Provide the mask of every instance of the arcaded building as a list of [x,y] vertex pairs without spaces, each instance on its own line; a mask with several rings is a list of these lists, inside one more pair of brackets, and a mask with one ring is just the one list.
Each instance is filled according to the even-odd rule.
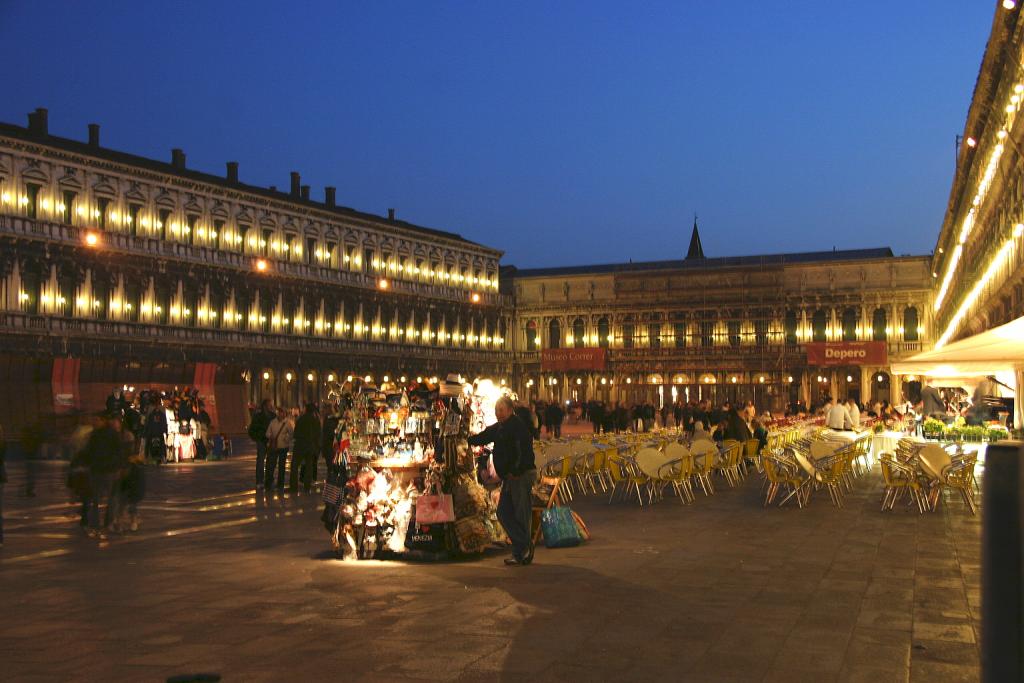
[[870,399],[901,400],[905,387],[893,385],[888,363],[928,348],[932,333],[928,308],[932,280],[929,256],[896,256],[887,248],[749,256],[705,257],[695,222],[685,259],[528,270],[507,269],[503,276],[513,287],[516,306],[515,344],[523,393],[542,398],[662,403],[679,399],[753,400],[761,407],[779,409],[791,401],[817,402],[824,395]]
[[265,397],[285,406],[324,399],[331,383],[353,376],[409,381],[456,373],[505,380],[525,398],[666,402],[679,398],[748,399],[775,410],[797,397],[811,403],[824,395],[900,399],[905,387],[893,385],[888,363],[930,347],[933,336],[931,257],[895,257],[888,248],[755,256],[704,256],[695,223],[685,259],[522,271],[499,263],[503,252],[447,232],[339,206],[330,186],[315,200],[296,172],[285,189],[243,183],[237,163],[227,162],[223,177],[191,169],[178,148],[163,162],[105,148],[94,124],[83,141],[49,135],[46,110],[31,112],[27,127],[0,123],[0,390],[19,399],[0,403],[0,423],[12,429],[40,414],[98,407],[114,387],[170,389],[195,385],[218,412],[220,430],[242,431],[248,404]]

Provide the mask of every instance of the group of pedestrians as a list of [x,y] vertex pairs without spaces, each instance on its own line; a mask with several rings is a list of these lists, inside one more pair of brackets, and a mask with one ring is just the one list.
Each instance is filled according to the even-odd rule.
[[81,503],[79,523],[89,537],[103,539],[109,531],[120,533],[138,530],[140,522],[138,506],[145,493],[144,461],[135,435],[125,425],[122,413],[106,411],[95,416],[90,429],[76,432],[73,438],[81,447],[73,454],[68,477],[68,486]]
[[326,417],[322,420],[316,404],[308,403],[296,418],[296,412],[279,406],[275,408],[270,399],[264,399],[257,409],[253,410],[247,432],[255,444],[257,452],[255,482],[258,489],[283,491],[288,460],[291,453],[291,463],[288,486],[291,491],[296,491],[300,482],[305,492],[309,492],[317,479],[317,463],[321,452],[328,461],[333,451],[334,432],[338,423],[337,409],[329,404],[325,407]]

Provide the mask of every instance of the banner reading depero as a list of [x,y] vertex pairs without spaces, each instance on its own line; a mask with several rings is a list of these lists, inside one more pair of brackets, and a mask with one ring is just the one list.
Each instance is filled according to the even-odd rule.
[[883,366],[888,364],[886,342],[880,341],[868,341],[864,342],[814,342],[804,344],[807,356],[807,365],[812,366],[843,366],[864,365]]
[[541,353],[541,371],[592,370],[605,370],[606,348],[574,348],[572,349],[544,349]]

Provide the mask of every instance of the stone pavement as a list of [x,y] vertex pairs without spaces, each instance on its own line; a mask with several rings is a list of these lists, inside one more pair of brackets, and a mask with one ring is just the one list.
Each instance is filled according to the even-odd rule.
[[577,549],[539,550],[531,568],[505,568],[500,555],[440,564],[335,561],[329,551],[316,496],[258,497],[248,485],[251,456],[227,462],[150,468],[141,531],[100,544],[82,537],[63,489],[60,465],[43,464],[40,498],[19,498],[20,463],[11,463],[12,479],[5,492],[6,545],[0,551],[0,678],[6,681],[161,681],[174,674],[217,671],[225,681],[348,680],[522,680],[871,681],[975,681],[979,678],[980,521],[954,499],[924,517],[906,509],[881,514],[878,474],[859,480],[844,509],[834,509],[821,491],[806,509],[761,507],[757,477],[686,506],[669,498],[646,510],[592,496],[574,503],[595,537]]

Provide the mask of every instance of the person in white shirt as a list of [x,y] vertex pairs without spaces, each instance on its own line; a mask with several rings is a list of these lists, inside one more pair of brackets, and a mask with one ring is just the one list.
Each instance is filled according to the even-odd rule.
[[847,407],[851,420],[852,429],[859,430],[861,425],[860,422],[860,410],[855,400],[851,396],[847,400]]
[[850,413],[845,404],[837,400],[828,410],[826,414],[826,426],[834,430],[848,430],[852,429],[852,421]]

